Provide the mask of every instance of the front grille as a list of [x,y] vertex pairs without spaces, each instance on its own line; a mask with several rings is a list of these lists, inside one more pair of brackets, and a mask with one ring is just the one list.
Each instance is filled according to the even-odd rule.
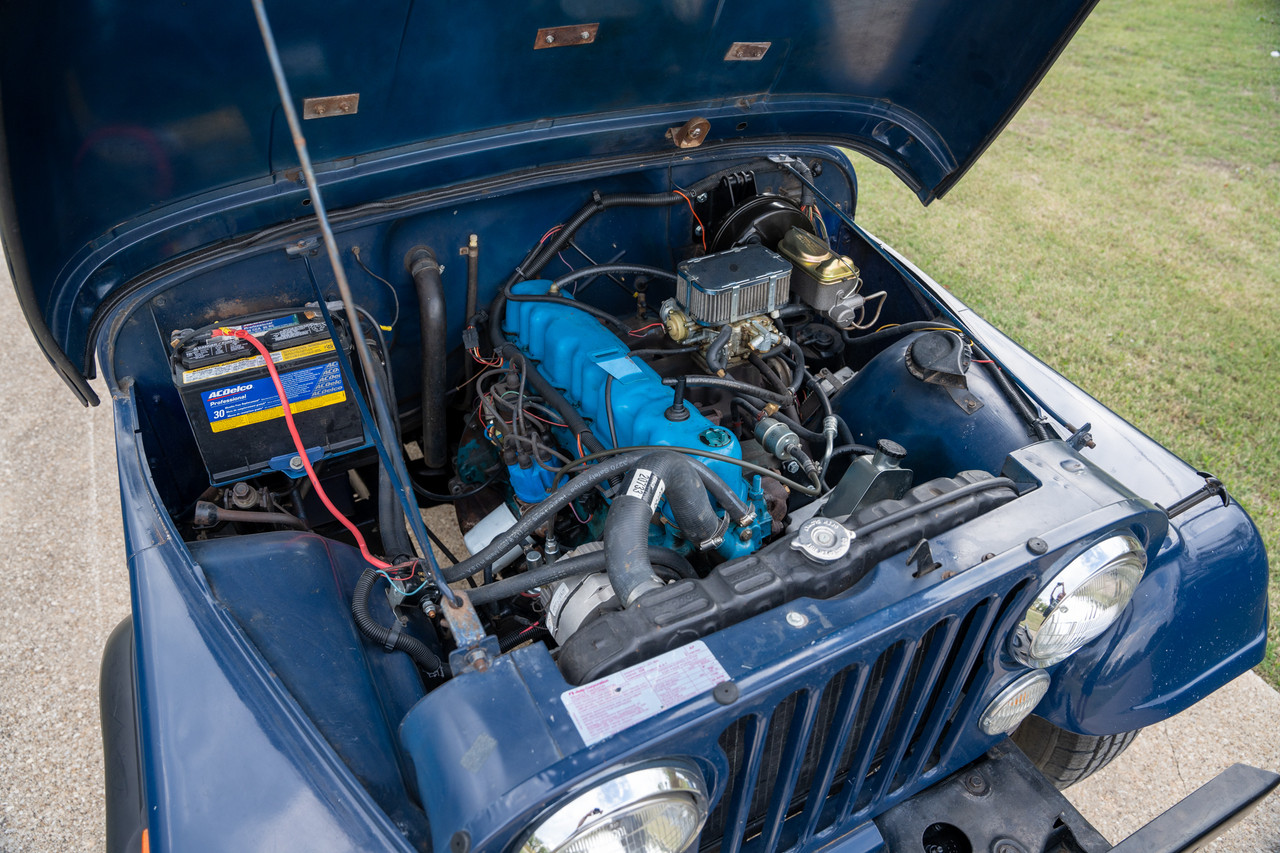
[[919,639],[901,639],[869,657],[851,649],[849,661],[824,683],[807,686],[790,693],[770,709],[740,717],[725,728],[718,740],[729,761],[729,786],[710,815],[701,837],[700,849],[706,853],[773,853],[798,848],[814,837],[855,826],[922,787],[935,768],[945,765],[964,727],[960,725],[976,712],[965,699],[981,692],[974,690],[999,617],[1019,594],[1022,586],[1005,596],[989,596],[962,614],[921,626]]

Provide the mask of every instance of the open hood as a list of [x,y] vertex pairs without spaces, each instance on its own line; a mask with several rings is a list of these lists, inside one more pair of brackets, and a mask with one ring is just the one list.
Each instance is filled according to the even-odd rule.
[[[854,147],[894,170],[926,203],[946,193],[1005,125],[1087,14],[1094,0],[897,0],[701,0],[436,3],[410,0],[328,4],[273,0],[267,5],[293,92],[302,102],[309,146],[332,209],[548,165],[675,149],[666,131],[701,117],[705,150],[746,140],[825,141]],[[110,0],[57,0],[47,3],[6,3],[0,10],[0,226],[23,309],[48,357],[88,403],[94,399],[83,377],[93,371],[85,352],[91,317],[110,293],[146,271],[195,249],[306,215],[306,195],[250,4],[193,0],[183,4]]]

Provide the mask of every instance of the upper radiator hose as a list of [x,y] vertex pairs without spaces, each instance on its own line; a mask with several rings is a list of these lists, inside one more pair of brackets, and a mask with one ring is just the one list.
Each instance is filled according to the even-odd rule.
[[701,479],[687,460],[677,453],[665,451],[645,455],[628,474],[624,491],[612,503],[604,530],[607,572],[612,585],[625,607],[647,591],[661,587],[662,583],[654,573],[649,553],[648,530],[659,502],[664,496],[683,537],[706,548],[718,543],[717,537],[723,533],[720,520],[712,508]]

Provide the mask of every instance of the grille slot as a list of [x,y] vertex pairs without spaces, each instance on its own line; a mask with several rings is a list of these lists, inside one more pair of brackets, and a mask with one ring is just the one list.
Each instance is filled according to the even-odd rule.
[[850,827],[917,790],[922,779],[947,759],[963,727],[959,724],[974,713],[971,700],[998,617],[1018,594],[1021,585],[1007,596],[985,598],[965,612],[927,623],[917,639],[901,639],[882,651],[849,661],[828,680],[792,691],[770,709],[740,717],[724,729],[719,740],[731,770],[727,790],[711,812],[700,840],[703,853],[773,853],[793,849],[831,828]]

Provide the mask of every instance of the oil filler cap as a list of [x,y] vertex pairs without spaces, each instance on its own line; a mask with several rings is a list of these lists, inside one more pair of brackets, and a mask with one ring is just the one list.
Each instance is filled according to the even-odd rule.
[[853,537],[849,530],[837,521],[827,518],[815,517],[804,522],[799,528],[791,546],[816,562],[831,562],[839,559],[848,553]]

